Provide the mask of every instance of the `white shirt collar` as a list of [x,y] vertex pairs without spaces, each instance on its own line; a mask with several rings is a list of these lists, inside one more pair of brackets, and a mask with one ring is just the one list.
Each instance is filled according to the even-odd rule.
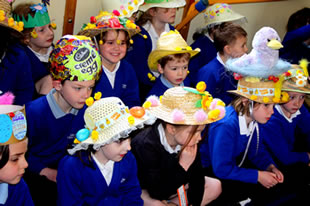
[[96,158],[95,155],[91,154],[91,155],[101,172],[104,177],[107,184],[108,185],[110,185],[112,178],[113,175],[114,161],[110,160],[105,164],[100,163]]
[[7,200],[8,196],[8,184],[6,183],[0,183],[0,204],[5,204]]
[[222,60],[219,54],[219,52],[217,52],[217,56],[216,57],[219,62],[225,67],[225,64]]
[[181,150],[181,145],[177,145],[174,150],[173,148],[172,150],[172,147],[168,144],[164,129],[162,125],[163,124],[159,124],[158,126],[158,130],[160,138],[160,141],[166,151],[170,153],[170,154],[177,153]]
[[293,119],[296,117],[300,114],[301,114],[300,110],[299,110],[293,114],[292,114],[290,118],[287,117],[284,113],[280,105],[276,104],[278,105],[275,105],[275,107],[280,114],[290,123],[292,123]]
[[249,128],[247,125],[245,115],[239,115],[238,118],[239,118],[239,122],[240,134],[243,135],[249,136],[253,130],[254,128],[254,121],[251,121],[249,125]]
[[112,88],[114,89],[115,81],[116,72],[117,72],[120,66],[120,60],[116,65],[114,70],[112,72],[110,71],[102,65],[104,71],[109,81]]
[[210,37],[209,33],[205,33],[205,35],[213,44],[214,40]]
[[41,62],[45,62],[47,63],[49,59],[50,53],[52,52],[53,48],[53,46],[50,46],[48,49],[46,54],[41,54],[33,50],[32,49],[32,48],[28,46],[28,47],[37,57]]

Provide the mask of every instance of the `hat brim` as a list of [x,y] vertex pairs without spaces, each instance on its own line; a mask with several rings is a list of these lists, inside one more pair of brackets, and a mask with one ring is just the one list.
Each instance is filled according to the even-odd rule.
[[[227,92],[234,94],[238,96],[244,97],[248,99],[259,103],[266,104],[274,104],[275,102],[272,101],[266,102],[263,101],[263,97],[259,96],[257,96],[257,99],[253,100],[251,97],[251,95],[243,93],[237,90],[228,90]],[[281,98],[280,101],[276,103],[286,103],[288,101],[283,101]],[[274,97],[268,96],[270,100],[271,99]]]
[[186,4],[185,0],[175,0],[173,1],[166,2],[160,3],[146,3],[140,6],[139,9],[141,11],[146,12],[148,9],[156,7],[167,8],[177,8],[185,6]]
[[220,19],[213,21],[207,21],[206,19],[205,23],[206,27],[208,27],[209,28],[222,23],[227,22],[239,23],[240,21],[240,25],[242,23],[247,23],[247,20],[245,16],[239,14],[235,14],[233,17],[226,19],[227,18]]
[[302,93],[306,94],[310,94],[310,84],[307,83],[305,86],[301,87],[299,87],[294,83],[288,80],[287,80],[285,81],[284,82],[282,88],[283,91],[288,91]]
[[200,49],[196,48],[195,50],[182,50],[178,51],[166,50],[156,50],[152,51],[148,58],[148,64],[149,68],[153,71],[157,71],[158,60],[159,60],[164,57],[170,55],[176,54],[189,53],[191,58],[200,52]]
[[91,38],[96,36],[103,32],[111,30],[122,30],[126,32],[128,32],[128,33],[130,37],[130,38],[136,34],[140,32],[140,29],[134,29],[118,28],[101,28],[99,29],[92,29],[82,30],[77,34],[79,35],[83,35],[88,37],[92,37]]

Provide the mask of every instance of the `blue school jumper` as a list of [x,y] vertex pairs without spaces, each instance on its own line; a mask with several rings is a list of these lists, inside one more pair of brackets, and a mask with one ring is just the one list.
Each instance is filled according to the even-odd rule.
[[[232,106],[228,106],[226,109],[226,116],[221,120],[211,124],[208,133],[208,138],[205,139],[201,146],[200,150],[203,167],[210,167],[210,162],[214,173],[219,179],[235,180],[247,183],[258,183],[258,170],[249,168],[240,167],[238,166],[243,156],[247,146],[249,136],[240,134],[239,118],[236,112]],[[269,155],[262,146],[261,140],[257,142],[257,134],[255,129],[246,158],[248,160],[254,165],[261,170],[266,170],[270,164],[274,164]]]
[[112,88],[112,87],[107,76],[104,71],[102,72],[101,76],[94,89],[94,93],[100,91],[102,94],[102,98],[106,97],[110,97],[113,96],[118,97],[123,101],[126,106],[130,107],[137,106],[141,105],[140,101],[139,92],[139,87],[137,78],[135,73],[132,67],[127,61],[121,59],[119,68],[116,73],[115,77],[114,88]]
[[217,56],[217,51],[215,47],[213,42],[205,35],[201,35],[195,42],[193,42],[191,46],[193,50],[199,47],[201,51],[195,56],[191,59],[189,64],[189,68],[190,74],[189,72],[189,77],[192,83],[195,84],[196,79],[197,81],[197,76],[198,72],[201,68],[207,64]]
[[[39,174],[41,170],[47,167],[50,168],[57,169],[59,161],[65,156],[67,146],[73,142],[76,132],[81,128],[76,128],[81,125],[75,123],[78,110],[73,109],[67,114],[61,110],[53,96],[55,89],[51,89],[53,90],[46,96],[41,97],[31,102],[26,105],[26,111],[28,134],[28,138],[29,140],[28,145],[27,160],[29,164],[28,170],[34,173]],[[80,118],[83,115],[79,115]]]
[[15,97],[14,104],[19,105],[23,105],[28,102],[32,100],[34,94],[35,88],[34,83],[32,77],[31,65],[29,59],[21,45],[16,44],[16,45],[10,47],[5,56],[2,60],[0,64],[0,92],[1,94],[9,91],[13,93]]
[[220,98],[227,105],[231,102],[234,97],[235,96],[227,92],[229,90],[235,90],[236,88],[237,82],[234,78],[232,73],[226,70],[224,66],[220,63],[218,59],[216,59],[220,57],[216,57],[210,62],[199,70],[198,72],[197,83],[200,81],[204,81],[206,83],[207,87],[207,91],[215,98]]
[[300,114],[293,118],[291,123],[277,110],[281,106],[277,105],[271,118],[266,124],[260,126],[261,130],[261,135],[263,139],[263,142],[277,164],[282,165],[289,165],[297,163],[302,163],[309,164],[309,158],[306,152],[295,152],[294,149],[295,136],[295,132],[297,128],[304,134],[307,134],[309,144],[310,140],[310,129],[309,125],[310,115],[309,111],[303,105],[300,109]]
[[21,179],[20,182],[14,185],[3,183],[0,184],[0,195],[2,199],[3,192],[4,194],[5,192],[6,191],[2,191],[2,184],[6,184],[7,186],[7,190],[6,188],[7,194],[7,198],[5,202],[6,203],[1,203],[1,200],[0,201],[0,205],[9,206],[34,206],[29,190],[27,185],[23,179]]
[[282,43],[284,47],[280,50],[280,58],[284,59],[294,64],[298,64],[300,60],[304,58],[310,61],[310,46],[308,46],[303,42],[306,40],[310,38],[310,25],[307,25],[286,33]]
[[[158,77],[155,84],[152,88],[148,95],[147,95],[148,97],[152,95],[159,97],[164,94],[165,91],[170,88],[174,87],[168,80],[163,77],[163,75],[160,75],[159,79]],[[186,78],[182,83],[180,86],[190,86],[190,83],[189,78]]]
[[[84,162],[84,164],[78,156],[65,156],[60,163],[57,176],[58,198],[58,205],[70,206],[71,205],[97,205],[112,206],[117,205],[136,206],[143,205],[143,202],[141,198],[141,190],[137,176],[137,168],[136,161],[131,152],[128,152],[122,160],[114,163],[113,174],[111,182],[108,186],[105,179],[97,165],[94,161],[90,162],[85,151],[81,151],[81,157]],[[85,165],[90,164],[91,166]]]

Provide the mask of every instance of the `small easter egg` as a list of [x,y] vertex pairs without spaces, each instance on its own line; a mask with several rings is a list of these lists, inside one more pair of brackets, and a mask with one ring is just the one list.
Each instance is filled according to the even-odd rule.
[[134,106],[136,107],[133,107],[130,109],[130,113],[133,117],[140,118],[144,116],[145,112],[144,108],[139,106]]
[[89,137],[90,133],[91,132],[87,129],[85,128],[80,130],[79,130],[76,135],[77,140],[79,140],[81,142],[85,140]]

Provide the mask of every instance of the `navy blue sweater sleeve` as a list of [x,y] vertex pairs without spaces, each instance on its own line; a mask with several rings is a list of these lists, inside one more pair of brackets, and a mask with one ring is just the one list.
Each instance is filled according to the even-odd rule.
[[[19,183],[15,185],[9,185],[8,198],[5,204],[3,205],[8,206],[34,206],[34,204],[31,196],[27,185],[23,179],[21,179]],[[2,205],[1,203],[0,205]]]

